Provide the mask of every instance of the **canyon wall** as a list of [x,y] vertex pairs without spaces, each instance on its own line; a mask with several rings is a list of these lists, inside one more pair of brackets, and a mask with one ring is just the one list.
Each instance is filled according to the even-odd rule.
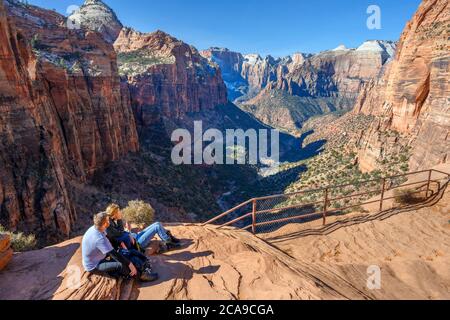
[[257,54],[248,54],[244,55],[225,48],[210,48],[200,52],[201,55],[219,66],[221,70],[228,90],[229,100],[239,102],[247,100],[255,96],[270,83],[280,78],[302,64],[309,55],[298,53],[282,58],[274,58],[270,55],[264,58]]
[[367,41],[356,49],[348,49],[344,46],[331,50],[312,55],[300,53],[285,57],[276,59],[270,56],[263,58],[256,54],[243,55],[226,49],[214,48],[202,51],[202,55],[225,70],[224,77],[229,94],[242,108],[251,113],[264,123],[288,131],[295,131],[302,127],[303,122],[311,117],[325,113],[340,110],[350,110],[353,106],[362,87],[373,78],[378,78],[395,53],[396,43],[388,41]]
[[379,74],[382,68],[392,57],[395,51],[395,44],[387,41],[369,41],[364,43],[356,49],[348,49],[342,46],[330,51],[326,51],[315,55],[306,60],[298,67],[289,72],[286,76],[280,78],[272,88],[285,91],[292,95],[303,97],[334,97],[343,96],[351,98],[356,98],[363,84],[375,77]]
[[64,17],[54,12],[10,0],[0,3],[0,107],[2,111],[0,118],[0,222],[9,229],[34,232],[49,239],[68,236],[77,216],[71,200],[70,183],[86,183],[90,175],[107,163],[139,149],[136,127],[131,108],[126,99],[122,99],[121,89],[114,50],[111,44],[104,41],[99,33],[80,30],[70,30]]
[[161,31],[150,33],[141,33],[129,28],[123,28],[114,44],[118,56],[119,72],[129,88],[131,103],[139,125],[148,126],[165,117],[172,119],[179,119],[190,113],[212,110],[218,105],[227,105],[227,91],[219,68],[202,57],[195,48]]
[[178,119],[189,113],[196,113],[213,109],[216,105],[223,105],[227,103],[227,92],[219,69],[200,55],[195,48],[161,31],[150,33],[142,33],[127,27],[123,27],[113,10],[100,0],[86,0],[84,4],[68,18],[68,22],[83,29],[99,32],[107,42],[112,43],[117,54],[119,71],[122,82],[123,97],[132,105],[137,123],[139,127],[148,127],[163,118]]
[[401,134],[403,142],[411,146],[410,170],[430,168],[435,165],[448,162],[450,153],[450,130],[449,77],[449,59],[450,53],[448,44],[450,12],[447,0],[424,0],[416,13],[404,30],[399,43],[397,54],[381,79],[369,82],[362,90],[353,112],[374,115],[378,117],[360,142],[359,149],[360,166],[365,172],[377,168],[377,163],[382,160],[386,151],[386,132],[393,130]]
[[[0,106],[3,112],[0,116],[0,223],[10,230],[35,233],[41,244],[51,243],[83,231],[84,224],[90,222],[90,217],[111,199],[111,187],[119,181],[120,172],[129,172],[124,168],[131,162],[146,166],[151,162],[141,149],[139,140],[170,148],[170,135],[159,133],[156,123],[165,118],[175,122],[180,119],[189,118],[190,114],[208,113],[218,105],[227,105],[227,93],[219,68],[200,56],[196,49],[162,32],[145,34],[123,27],[114,12],[100,0],[88,0],[67,19],[58,13],[13,0],[0,0],[1,7]],[[164,186],[173,184],[172,176],[161,178],[161,173],[147,168],[142,170],[143,181],[164,180]],[[154,203],[164,200],[154,198],[158,187],[150,184],[148,188],[154,190],[142,194],[142,199]],[[124,184],[142,189],[142,180],[134,182],[132,177],[124,177]],[[131,195],[118,193],[115,199],[126,203]],[[111,168],[118,168],[115,174],[108,176]],[[203,185],[204,193],[213,193]]]
[[2,234],[0,231],[0,271],[2,271],[8,264],[11,260],[13,256],[13,251],[11,248],[11,240],[9,235],[7,234]]
[[272,82],[254,98],[244,103],[245,108],[251,112],[262,121],[276,127],[289,131],[295,131],[301,128],[306,120],[314,116],[336,111],[347,111],[352,108],[361,89],[371,79],[379,77],[388,61],[392,58],[395,51],[395,43],[384,41],[367,41],[356,49],[348,49],[343,46],[299,60],[293,67],[288,68],[287,72],[280,72],[277,81]]
[[200,54],[211,62],[216,64],[221,69],[222,75],[228,91],[228,97],[230,101],[234,101],[238,98],[247,94],[249,89],[248,81],[243,77],[242,72],[243,66],[245,59],[241,53],[231,51],[227,49],[217,48],[210,48],[210,49],[201,51]]

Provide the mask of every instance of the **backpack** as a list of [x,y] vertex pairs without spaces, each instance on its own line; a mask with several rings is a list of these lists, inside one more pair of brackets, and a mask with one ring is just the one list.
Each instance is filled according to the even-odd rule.
[[120,248],[119,253],[132,262],[133,264],[140,273],[144,272],[146,267],[147,257],[140,252],[140,251],[133,249],[129,250],[121,249]]

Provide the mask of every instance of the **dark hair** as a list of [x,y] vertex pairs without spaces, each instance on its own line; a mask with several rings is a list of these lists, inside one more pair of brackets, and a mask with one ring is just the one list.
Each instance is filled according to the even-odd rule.
[[109,217],[107,213],[108,212],[102,212],[95,214],[93,220],[94,222],[94,226],[98,228],[104,225],[107,220]]

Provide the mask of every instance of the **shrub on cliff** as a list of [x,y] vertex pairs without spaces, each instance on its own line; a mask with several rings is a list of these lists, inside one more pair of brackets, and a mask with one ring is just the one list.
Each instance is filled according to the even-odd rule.
[[155,211],[151,205],[143,201],[136,200],[128,202],[128,206],[124,209],[122,211],[124,217],[128,222],[133,223],[139,225],[149,225],[154,222],[154,217]]
[[398,189],[394,191],[395,202],[398,204],[403,205],[408,205],[415,204],[423,202],[427,198],[421,193],[417,193],[419,192],[415,189],[399,190]]
[[0,233],[5,233],[9,235],[11,239],[11,248],[16,252],[23,252],[32,250],[36,248],[37,242],[35,236],[32,234],[26,235],[22,232],[16,233],[11,232],[7,230],[2,226],[0,224]]

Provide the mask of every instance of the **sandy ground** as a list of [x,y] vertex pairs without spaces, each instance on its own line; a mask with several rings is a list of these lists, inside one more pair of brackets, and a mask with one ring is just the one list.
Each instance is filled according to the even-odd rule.
[[[450,190],[447,189],[440,200],[436,199],[427,205],[419,205],[411,210],[407,209],[368,216],[354,216],[321,228],[296,232],[290,227],[291,236],[286,233],[272,238],[271,243],[301,262],[307,262],[314,266],[325,268],[350,282],[361,291],[376,299],[450,299]],[[381,268],[381,288],[377,290],[367,290],[368,266],[376,265]]]

